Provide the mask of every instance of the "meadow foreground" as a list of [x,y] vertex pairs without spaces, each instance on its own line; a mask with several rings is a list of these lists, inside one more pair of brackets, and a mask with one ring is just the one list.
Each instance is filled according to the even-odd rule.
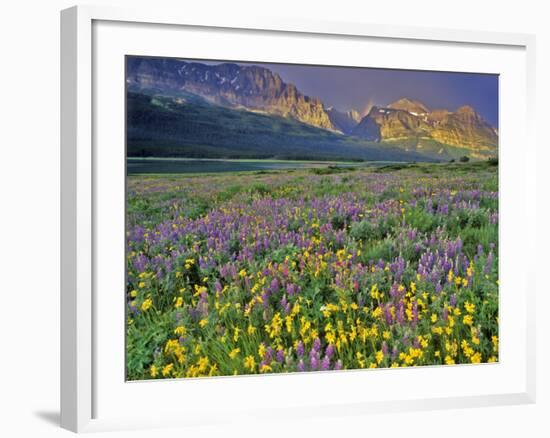
[[128,380],[431,365],[467,364],[498,361],[498,166],[486,162],[462,164],[419,164],[360,169],[310,169],[189,176],[185,175],[129,176],[127,210],[127,376]]

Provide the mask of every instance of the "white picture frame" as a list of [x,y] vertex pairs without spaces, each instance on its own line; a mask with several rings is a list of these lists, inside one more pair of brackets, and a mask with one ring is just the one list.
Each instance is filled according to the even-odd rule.
[[[303,38],[313,37],[334,38],[340,41],[382,41],[386,44],[406,44],[411,47],[455,45],[465,51],[481,48],[485,50],[512,54],[509,59],[502,55],[503,65],[513,58],[522,61],[513,66],[506,87],[517,89],[503,102],[518,102],[522,118],[516,127],[503,127],[505,139],[523,138],[525,157],[515,160],[503,149],[500,176],[502,191],[508,190],[506,183],[514,161],[518,169],[514,176],[519,185],[504,194],[535,205],[535,165],[528,157],[535,157],[535,143],[533,131],[534,109],[534,36],[530,35],[348,23],[296,21],[265,18],[228,23],[219,17],[190,16],[183,11],[135,10],[90,6],[77,6],[61,12],[61,385],[61,427],[77,432],[199,424],[209,421],[207,414],[179,415],[177,410],[167,412],[161,408],[143,415],[109,409],[105,394],[116,404],[122,401],[118,397],[135,397],[141,394],[146,399],[178,391],[181,387],[168,382],[157,383],[154,392],[145,388],[153,382],[126,383],[118,371],[106,377],[103,345],[107,328],[117,328],[101,309],[106,300],[97,300],[98,286],[108,281],[101,277],[102,247],[97,236],[104,233],[98,206],[103,202],[102,175],[118,171],[116,167],[104,167],[104,155],[97,155],[97,140],[105,138],[95,124],[101,123],[105,100],[96,91],[103,71],[93,62],[105,54],[106,58],[129,52],[116,42],[123,39],[113,26],[131,26],[134,33],[146,27],[153,33],[176,31],[180,28],[221,33],[231,31],[258,36],[269,33],[271,39],[284,38],[283,44],[289,44],[287,37]],[[240,398],[235,408],[225,413],[213,406],[219,422],[251,416],[267,419],[283,413],[297,417],[320,415],[362,414],[372,412],[395,412],[414,409],[432,409],[530,403],[535,401],[535,334],[534,273],[528,264],[521,265],[512,273],[513,260],[501,265],[502,287],[513,286],[519,295],[517,320],[502,318],[503,328],[520,328],[509,343],[519,347],[510,370],[499,376],[502,387],[490,386],[477,392],[440,390],[437,396],[394,390],[389,398],[374,395],[370,398],[357,395],[345,402],[345,388],[351,388],[367,375],[344,372],[335,381],[312,373],[305,376],[269,376],[194,380],[192,385],[212,395],[223,388],[226,393],[238,391],[271,390],[276,386],[293,385],[298,388],[312,387],[322,382],[340,385],[344,388],[332,405],[322,398],[302,400],[290,410],[275,397],[274,405],[258,412]],[[501,237],[512,235],[515,224],[525,223],[522,242],[511,239],[508,250],[533,248],[535,243],[535,215],[520,208],[503,208],[500,213],[510,218],[501,229]],[[474,368],[465,366],[446,371],[428,367],[414,371],[422,379],[430,379],[430,375],[450,373],[460,382]],[[399,369],[369,374],[370,386],[381,380],[403,379],[411,371]],[[130,393],[104,391],[111,379],[119,379],[121,386],[131,387]],[[480,366],[478,380],[486,380],[500,368]],[[479,71],[500,72],[495,62],[494,70],[488,66],[492,60],[479,60]],[[508,316],[511,304],[502,298],[501,315]],[[108,181],[119,188],[124,168],[120,166],[121,175]],[[104,48],[106,38],[115,49],[109,54]],[[96,25],[106,24],[105,30],[98,31]],[[508,364],[504,360],[498,366],[505,370]],[[507,336],[501,336],[501,344],[507,344]],[[504,110],[500,121],[507,121]]]

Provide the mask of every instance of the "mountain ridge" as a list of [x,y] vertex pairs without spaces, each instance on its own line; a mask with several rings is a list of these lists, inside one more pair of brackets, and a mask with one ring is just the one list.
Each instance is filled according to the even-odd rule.
[[381,142],[408,139],[428,138],[446,144],[469,149],[474,157],[479,158],[496,154],[498,146],[498,135],[495,129],[480,116],[471,106],[463,105],[453,112],[445,109],[429,110],[427,106],[417,101],[412,101],[405,98],[383,107],[374,105],[369,112],[351,132],[351,135],[371,141]]
[[300,123],[329,132],[393,148],[401,148],[407,152],[421,149],[429,143],[433,155],[445,156],[446,145],[463,150],[474,159],[496,155],[498,147],[498,132],[479,115],[472,106],[465,105],[454,111],[446,109],[430,109],[422,102],[405,96],[385,106],[373,106],[362,119],[356,110],[342,111],[324,105],[320,99],[305,95],[294,85],[286,82],[276,73],[267,68],[253,65],[244,66],[233,63],[222,63],[213,65],[170,58],[154,58],[128,57],[126,83],[129,92],[175,96],[197,96],[212,104],[269,115],[293,119]]
[[129,58],[127,83],[144,88],[161,84],[166,88],[176,91],[184,90],[204,97],[216,104],[235,106],[243,106],[248,109],[264,111],[271,114],[292,117],[306,124],[329,130],[338,130],[331,121],[320,99],[308,96],[300,92],[295,85],[283,81],[279,75],[264,67],[252,66],[242,66],[232,63],[224,63],[216,65],[209,65],[179,60],[162,60],[146,58]]

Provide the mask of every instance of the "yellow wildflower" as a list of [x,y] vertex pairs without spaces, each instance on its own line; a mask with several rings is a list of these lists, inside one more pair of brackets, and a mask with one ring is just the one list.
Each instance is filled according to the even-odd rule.
[[215,364],[215,363],[211,365],[209,373],[209,376],[213,376],[218,373],[216,372],[218,371],[217,364]]
[[250,371],[254,371],[256,365],[255,360],[253,356],[249,355],[244,360],[244,364],[245,368],[249,369]]
[[427,339],[423,338],[422,336],[418,336],[418,340],[423,348],[427,348],[429,344]]
[[377,284],[373,284],[370,292],[371,298],[375,299],[379,299],[380,297],[380,295],[378,289]]
[[448,318],[448,322],[449,328],[453,328],[455,324],[455,320],[453,316],[449,315]]
[[195,293],[192,295],[196,297],[198,296],[203,294],[207,292],[207,288],[205,286],[201,286],[195,285]]
[[209,363],[209,361],[208,357],[202,356],[204,357],[199,358],[198,363],[197,361],[198,368],[200,372],[205,372],[208,367]]
[[471,363],[476,363],[476,364],[481,362],[481,354],[478,352],[477,352],[470,357]]
[[153,302],[151,298],[147,298],[149,299],[144,300],[141,306],[141,310],[145,312],[151,308],[153,304]]
[[265,354],[266,350],[265,344],[263,343],[261,343],[258,348],[258,354],[260,358],[263,358]]
[[498,336],[494,335],[491,339],[493,346],[493,351],[496,352],[498,351],[499,345],[499,341]]
[[266,364],[263,364],[261,368],[260,367],[260,372],[263,373],[272,372],[272,367]]
[[166,377],[167,376],[169,376],[173,370],[174,366],[174,364],[172,363],[170,363],[163,367],[162,371],[162,375]]
[[186,334],[186,330],[184,326],[179,326],[174,329],[174,334],[181,336],[184,336]]
[[473,324],[473,320],[472,316],[468,314],[463,317],[463,321],[465,325],[471,326]]

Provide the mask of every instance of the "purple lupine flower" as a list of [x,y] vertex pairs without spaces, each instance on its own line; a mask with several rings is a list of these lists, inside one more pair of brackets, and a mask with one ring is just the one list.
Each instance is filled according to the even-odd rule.
[[416,301],[415,300],[412,304],[412,325],[415,326],[418,321],[418,306]]
[[305,370],[305,365],[302,359],[300,359],[297,366],[297,370],[300,372],[306,371]]
[[392,352],[391,357],[392,361],[396,359],[398,355],[398,351],[397,347],[394,346],[392,350]]
[[261,296],[263,305],[267,308],[269,305],[269,296],[268,291],[265,291]]
[[313,344],[313,348],[315,352],[319,352],[321,348],[321,342],[319,338],[318,337],[314,340]]
[[310,366],[311,370],[317,370],[319,367],[319,361],[317,357],[318,356],[312,356],[314,357],[310,357]]
[[483,254],[484,250],[483,246],[482,244],[478,244],[477,249],[477,255],[479,256]]
[[386,322],[389,325],[393,324],[393,317],[391,311],[391,305],[387,304],[384,308],[384,314]]
[[396,298],[399,294],[399,286],[397,283],[393,283],[390,289],[390,295],[392,298]]
[[492,269],[493,261],[493,253],[494,252],[490,251],[487,257],[486,263],[484,267],[484,273],[489,275]]
[[337,360],[334,366],[334,370],[341,370],[342,368],[342,362],[339,358],[339,360]]
[[326,371],[330,369],[330,359],[326,356],[325,356],[322,361],[321,364],[321,369],[322,371]]
[[386,342],[387,341],[383,341],[382,346],[382,351],[385,357],[386,356],[387,356],[389,351],[388,346]]
[[450,298],[450,306],[455,307],[457,303],[457,298],[456,294],[453,294]]
[[399,324],[401,325],[404,323],[405,317],[404,308],[404,304],[402,300],[401,299],[398,303],[397,308],[397,313],[396,317]]
[[269,288],[270,292],[274,293],[278,291],[279,287],[279,282],[277,278],[274,278],[271,282],[270,286]]
[[326,347],[325,352],[325,356],[331,359],[334,353],[334,346],[331,344],[330,344]]
[[283,363],[285,358],[283,349],[278,349],[276,353],[276,361],[282,364]]
[[296,294],[297,293],[297,289],[295,284],[290,283],[286,285],[286,290],[289,296],[292,296]]
[[302,341],[299,341],[297,345],[296,350],[298,356],[301,357],[304,355],[304,345]]

